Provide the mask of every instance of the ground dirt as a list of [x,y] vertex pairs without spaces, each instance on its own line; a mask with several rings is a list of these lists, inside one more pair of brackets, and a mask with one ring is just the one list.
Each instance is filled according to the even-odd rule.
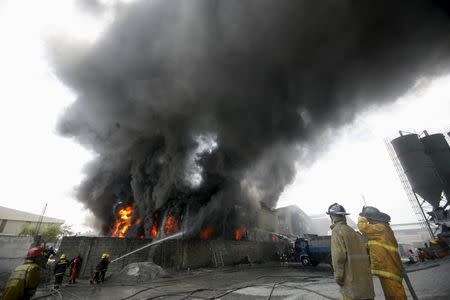
[[[148,282],[130,282],[122,283],[109,281],[99,285],[90,285],[87,279],[73,285],[64,284],[58,292],[53,291],[49,288],[40,288],[34,299],[116,299],[120,300],[129,299],[231,299],[342,299],[338,288],[332,277],[331,268],[327,265],[320,265],[316,267],[304,267],[298,264],[266,264],[262,265],[242,265],[231,267],[190,271],[169,271],[163,276]],[[418,264],[406,267],[410,279],[414,286],[419,299],[450,299],[450,287],[447,282],[450,275],[450,259],[442,259]],[[376,299],[384,299],[379,280],[374,278]],[[412,299],[408,290],[408,298]]]

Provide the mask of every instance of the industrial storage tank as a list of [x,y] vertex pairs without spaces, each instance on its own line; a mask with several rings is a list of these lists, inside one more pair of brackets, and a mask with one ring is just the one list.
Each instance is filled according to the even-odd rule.
[[421,138],[421,141],[424,146],[426,154],[430,157],[433,162],[442,182],[443,182],[444,186],[444,190],[448,193],[450,190],[450,147],[447,142],[444,135],[439,133],[439,134],[426,135],[425,137]]
[[391,141],[394,149],[414,192],[422,197],[426,201],[432,205],[434,209],[438,208],[440,203],[443,186],[440,178],[432,160],[425,152],[425,148],[417,134],[406,134],[408,135],[403,135]]

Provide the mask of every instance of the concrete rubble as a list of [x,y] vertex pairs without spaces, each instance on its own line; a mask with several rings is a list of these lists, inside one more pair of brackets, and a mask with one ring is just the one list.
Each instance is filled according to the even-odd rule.
[[158,278],[167,276],[167,273],[163,269],[163,268],[151,262],[140,262],[136,263],[132,263],[128,265],[124,268],[118,273],[111,276],[109,281],[115,283],[142,283],[149,282]]

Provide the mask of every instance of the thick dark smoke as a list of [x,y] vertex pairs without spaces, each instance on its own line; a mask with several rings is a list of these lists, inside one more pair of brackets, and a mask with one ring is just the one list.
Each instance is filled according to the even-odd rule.
[[76,48],[54,47],[52,52],[57,75],[78,94],[78,99],[65,113],[59,125],[60,132],[96,152],[98,156],[86,169],[87,176],[79,188],[78,198],[103,222],[103,230],[107,232],[113,217],[113,206],[120,199],[134,202],[142,219],[160,210],[175,207],[181,203],[191,205],[189,214],[198,222],[228,222],[229,212],[236,208],[249,213],[258,208],[261,201],[273,208],[284,187],[291,182],[295,173],[295,162],[300,150],[308,147],[312,159],[317,150],[327,145],[313,142],[323,132],[352,121],[358,111],[393,100],[405,93],[419,78],[436,76],[448,70],[450,54],[450,23],[445,8],[430,0],[386,1],[334,1],[210,0],[174,1],[154,0],[123,7],[115,21],[94,45]]
[[74,3],[76,3],[79,9],[80,9],[84,12],[90,13],[96,15],[100,14],[101,13],[105,10],[104,4],[103,4],[98,0],[78,0]]

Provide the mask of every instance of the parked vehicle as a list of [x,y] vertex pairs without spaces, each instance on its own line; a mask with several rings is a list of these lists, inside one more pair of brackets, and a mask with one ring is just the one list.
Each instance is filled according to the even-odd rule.
[[438,239],[432,240],[430,240],[430,246],[426,248],[423,248],[424,253],[425,251],[425,256],[426,258],[431,259],[442,258],[449,255],[449,246],[442,238],[438,237]]
[[305,237],[300,238],[300,237],[296,239],[294,249],[295,247],[295,252],[296,260],[301,262],[305,266],[311,265],[316,266],[320,263],[326,263],[331,265],[331,236],[306,235]]

